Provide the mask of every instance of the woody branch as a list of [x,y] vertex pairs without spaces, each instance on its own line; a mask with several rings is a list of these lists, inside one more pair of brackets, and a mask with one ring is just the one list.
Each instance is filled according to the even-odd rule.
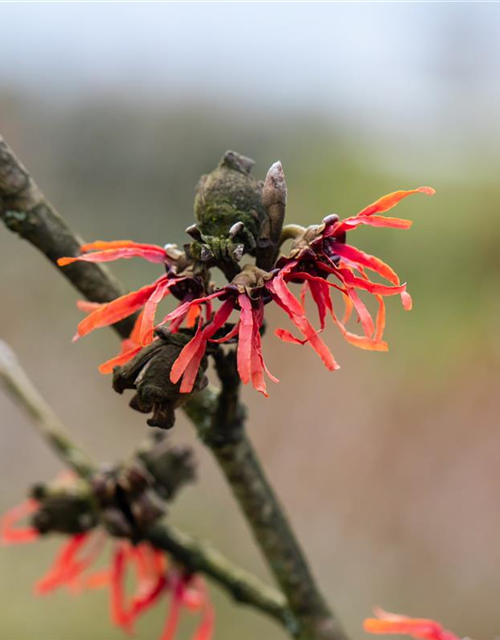
[[[300,546],[266,477],[243,428],[244,411],[238,399],[238,383],[230,368],[224,372],[219,362],[218,369],[222,384],[222,390],[214,394],[210,389],[195,395],[184,406],[202,438],[212,452],[231,487],[233,493],[275,578],[286,596],[290,608],[298,624],[296,636],[304,640],[346,640],[344,632],[319,591]],[[4,140],[0,136],[0,216],[8,228],[33,244],[54,263],[59,257],[77,255],[82,242],[70,229],[65,221],[46,200],[26,170],[17,159]],[[74,286],[92,301],[101,302],[111,300],[123,293],[122,287],[107,271],[93,264],[77,263],[68,268],[66,274]],[[286,200],[280,165],[274,165],[266,183],[268,204],[282,220]],[[280,229],[268,229],[271,244],[261,257],[261,265],[268,264]],[[122,337],[128,335],[132,324],[125,321],[113,326]]]

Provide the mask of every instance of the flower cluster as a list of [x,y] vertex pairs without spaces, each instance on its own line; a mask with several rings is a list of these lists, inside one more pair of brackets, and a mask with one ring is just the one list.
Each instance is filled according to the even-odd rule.
[[[110,603],[110,614],[112,622],[129,634],[133,632],[135,623],[141,615],[160,602],[163,596],[167,599],[167,617],[160,640],[174,640],[182,611],[200,614],[201,618],[194,636],[194,640],[209,640],[213,637],[214,613],[208,598],[205,586],[199,577],[186,575],[177,569],[168,565],[164,553],[145,541],[135,545],[126,540],[112,539],[111,560],[105,568],[91,570],[106,546],[106,534],[102,531],[88,531],[72,535],[62,546],[50,569],[35,585],[35,592],[41,596],[63,587],[73,593],[104,588],[109,589]],[[0,521],[0,542],[4,544],[28,543],[39,539],[40,533],[36,527],[30,526],[20,527],[16,525],[23,517],[36,515],[40,505],[35,499],[29,499],[6,513]],[[129,570],[135,574],[135,589],[129,597],[126,592],[125,584]]]
[[398,635],[407,635],[416,640],[460,640],[456,634],[443,628],[441,624],[435,621],[428,619],[411,618],[405,615],[396,614],[387,612],[379,608],[375,608],[374,611],[376,618],[369,618],[364,621],[364,630],[369,633],[383,635],[393,634]]
[[[264,307],[272,302],[284,311],[298,332],[298,336],[283,328],[276,329],[275,334],[283,341],[312,347],[330,371],[340,368],[321,336],[329,315],[347,342],[362,349],[385,351],[389,348],[383,338],[385,323],[385,296],[401,296],[404,309],[410,310],[413,303],[405,285],[391,267],[378,258],[356,248],[346,241],[347,234],[362,225],[408,230],[412,221],[383,215],[408,196],[416,193],[433,194],[434,190],[428,186],[415,189],[390,193],[362,210],[354,216],[341,220],[334,214],[325,218],[322,224],[305,228],[294,225],[283,226],[281,242],[291,239],[292,244],[288,252],[279,256],[269,272],[247,263],[227,285],[217,289],[210,281],[207,272],[194,260],[170,244],[165,247],[128,241],[96,242],[82,246],[82,256],[59,259],[59,265],[64,266],[76,261],[101,262],[138,257],[164,266],[167,272],[151,284],[105,304],[94,306],[83,303],[83,309],[91,311],[79,325],[75,340],[95,329],[113,324],[141,310],[132,335],[123,343],[121,354],[99,367],[105,373],[127,362],[155,340],[155,328],[165,325],[172,334],[184,327],[191,330],[191,338],[181,351],[170,372],[171,383],[179,384],[180,393],[191,393],[208,345],[237,342],[238,372],[244,384],[252,383],[255,389],[267,396],[264,373],[274,382],[279,382],[266,368],[263,357],[261,339],[264,323]],[[177,308],[158,321],[156,315],[158,305],[170,293],[178,300]],[[318,310],[319,327],[315,328],[307,315],[305,301],[308,293]],[[374,319],[360,294],[372,294],[379,309]],[[344,303],[344,310],[341,315],[336,311],[332,294],[335,290]],[[362,331],[356,333],[347,328],[347,322],[354,313]],[[300,298],[296,297],[289,287],[295,283],[302,286]],[[371,271],[386,282],[374,282],[368,275]],[[216,299],[222,304],[215,312],[211,306]],[[235,322],[229,323],[232,313],[238,314]]]

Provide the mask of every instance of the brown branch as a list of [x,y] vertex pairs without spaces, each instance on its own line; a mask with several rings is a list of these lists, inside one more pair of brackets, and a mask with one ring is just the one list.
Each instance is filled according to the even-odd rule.
[[0,340],[0,380],[12,399],[22,406],[36,425],[40,433],[50,446],[64,462],[75,470],[77,474],[85,478],[89,478],[95,469],[89,460],[71,441],[62,422],[34,386],[21,366],[14,353],[6,343]]
[[[286,595],[291,609],[299,624],[298,637],[304,640],[345,640],[346,636],[320,594],[298,543],[280,505],[265,476],[254,451],[243,430],[243,411],[238,399],[236,382],[230,383],[231,375],[221,374],[222,390],[220,396],[208,389],[195,396],[183,407],[196,426],[201,437],[212,451],[233,492],[274,575]],[[4,141],[0,137],[0,216],[8,227],[32,243],[53,262],[64,255],[75,255],[80,245],[79,239],[45,199],[28,174]],[[77,263],[64,273],[76,288],[86,295],[89,300],[99,302],[111,300],[124,292],[107,271],[95,265]],[[286,192],[283,197],[270,200],[269,205],[275,208],[277,222],[272,233],[277,236],[286,200]],[[114,327],[123,336],[128,335],[130,323]],[[230,399],[232,410],[224,406],[225,399]]]
[[[270,616],[283,625],[293,634],[295,627],[294,619],[287,606],[286,600],[281,593],[263,583],[256,577],[235,565],[209,544],[165,524],[157,524],[149,529],[143,537],[159,548],[167,552],[188,570],[204,574],[213,580],[238,602],[248,605]],[[89,480],[96,471],[96,466],[71,440],[62,422],[36,389],[10,348],[7,344],[0,340],[0,380],[9,394],[27,413],[33,420],[40,434],[65,464],[73,468],[82,478]]]
[[147,531],[147,538],[156,546],[170,553],[189,570],[203,573],[222,585],[232,596],[236,602],[248,604],[271,616],[283,624],[290,633],[296,635],[297,625],[283,595],[274,589],[263,584],[257,578],[236,566],[228,560],[214,548],[204,541],[199,541],[171,526],[162,525],[153,527]]
[[[277,582],[286,596],[291,610],[299,625],[297,636],[303,640],[346,640],[346,635],[318,589],[303,552],[284,511],[266,477],[257,455],[244,431],[244,414],[238,397],[234,398],[234,392],[238,389],[236,369],[233,369],[233,381],[228,370],[228,363],[220,358],[215,361],[222,385],[222,390],[217,392],[209,388],[198,394],[186,408],[186,412],[195,424],[201,438],[210,449],[227,481]],[[220,400],[228,395],[232,396],[233,410],[225,413],[220,410]]]

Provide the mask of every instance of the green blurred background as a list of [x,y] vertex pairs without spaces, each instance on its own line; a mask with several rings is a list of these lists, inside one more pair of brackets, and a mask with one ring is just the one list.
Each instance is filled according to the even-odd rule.
[[[493,4],[203,4],[1,5],[0,129],[52,202],[86,239],[130,238],[148,242],[186,242],[183,230],[191,223],[194,185],[229,147],[254,158],[261,178],[274,160],[283,161],[289,188],[288,221],[310,224],[333,212],[346,217],[391,190],[429,184],[438,190],[433,199],[418,195],[399,205],[397,215],[416,221],[410,231],[359,229],[354,243],[388,261],[409,284],[415,310],[406,315],[395,300],[389,300],[387,336],[392,349],[387,354],[367,353],[345,345],[333,327],[325,336],[343,369],[329,374],[311,349],[282,344],[269,333],[264,346],[268,367],[282,380],[267,400],[249,388],[243,393],[250,409],[249,430],[330,601],[353,637],[362,637],[361,623],[374,604],[409,614],[437,618],[461,635],[486,639],[499,633],[500,553],[500,439],[497,403],[500,349],[498,328],[500,113],[500,6]],[[75,306],[76,294],[54,268],[28,245],[0,227],[0,336],[14,347],[34,381],[86,449],[103,462],[126,456],[146,433],[143,417],[130,411],[124,398],[110,391],[110,380],[97,374],[97,365],[117,350],[115,335],[105,329],[74,345],[70,342],[80,315]],[[0,638],[7,640],[109,640],[122,636],[109,622],[105,595],[33,597],[32,584],[49,565],[59,542],[50,539],[35,545],[0,549]],[[186,490],[171,510],[172,522],[194,534],[208,537],[232,559],[270,579],[213,461],[195,441],[191,427],[180,415],[172,438],[196,444],[200,482]],[[9,399],[0,394],[0,512],[21,500],[29,484],[53,477],[61,466]],[[285,637],[274,624],[244,608],[236,608],[215,587],[210,589],[218,611],[216,640],[281,640]],[[152,281],[158,273],[154,266],[128,260],[114,269],[130,288]],[[156,640],[165,611],[155,611],[139,624],[137,640]],[[270,323],[282,323],[279,311]]]

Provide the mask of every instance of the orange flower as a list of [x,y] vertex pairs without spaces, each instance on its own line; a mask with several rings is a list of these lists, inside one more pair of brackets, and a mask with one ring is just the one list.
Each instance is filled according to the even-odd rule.
[[[322,224],[303,229],[292,225],[294,242],[288,255],[278,258],[274,271],[266,272],[247,264],[230,284],[209,294],[205,281],[188,270],[178,272],[182,254],[169,248],[129,241],[97,242],[82,246],[83,256],[58,260],[61,267],[77,260],[104,262],[120,258],[142,257],[149,261],[166,265],[167,273],[151,284],[108,303],[91,308],[90,313],[78,326],[77,339],[97,328],[115,323],[143,308],[132,337],[123,344],[121,354],[100,366],[102,373],[111,372],[114,366],[125,363],[154,339],[156,309],[161,300],[171,292],[180,300],[180,305],[155,326],[166,324],[171,332],[176,332],[185,321],[190,328],[196,326],[193,337],[181,352],[171,371],[171,381],[175,384],[180,381],[180,393],[189,393],[192,389],[202,359],[209,343],[238,342],[237,353],[238,372],[244,384],[251,382],[255,389],[267,396],[264,372],[275,382],[279,381],[270,375],[264,363],[261,341],[265,305],[273,301],[286,313],[301,335],[297,337],[281,327],[274,332],[283,341],[301,345],[310,344],[330,371],[340,367],[319,334],[324,330],[327,315],[331,316],[346,341],[360,348],[376,351],[388,351],[388,345],[383,339],[386,315],[384,297],[400,295],[404,310],[411,310],[412,298],[393,269],[381,260],[346,243],[346,234],[361,225],[405,229],[411,227],[411,221],[382,216],[409,195],[420,193],[431,195],[435,192],[429,187],[394,192],[384,196],[355,215],[340,221],[336,215],[326,217]],[[315,329],[306,314],[305,297],[309,292],[318,310],[320,328]],[[333,289],[341,293],[346,308],[342,316],[337,315],[331,295]],[[359,292],[372,294],[377,304],[377,313],[374,319]],[[345,326],[354,311],[363,332],[355,334]],[[236,324],[224,333],[224,328],[233,311],[240,313]],[[293,283],[303,284],[300,300],[295,297],[288,286]],[[386,283],[373,282],[368,275],[369,270],[384,279]],[[211,304],[215,298],[223,303],[214,315]],[[200,313],[205,308],[205,321]]]
[[[164,593],[171,596],[166,624],[160,640],[173,640],[176,632],[181,610],[201,613],[201,621],[192,640],[210,640],[213,634],[214,622],[214,613],[204,585],[200,578],[185,575],[167,566],[164,553],[147,542],[142,542],[136,545],[124,540],[113,540],[112,558],[108,568],[91,571],[91,567],[101,554],[106,541],[104,531],[79,533],[72,536],[64,543],[50,569],[35,585],[35,591],[39,596],[64,587],[75,594],[87,589],[108,588],[110,593],[110,614],[113,623],[128,633],[133,632],[134,624],[139,617],[158,602]],[[32,527],[16,527],[16,523],[22,518],[36,513],[39,504],[34,500],[28,500],[4,514],[0,521],[0,541],[4,544],[26,543],[39,539],[40,533]],[[126,574],[131,567],[136,576],[134,592],[128,598],[125,590]]]
[[[406,191],[398,191],[384,196],[352,217],[340,221],[336,215],[326,217],[321,225],[305,229],[302,236],[297,237],[288,257],[278,260],[282,271],[278,275],[282,300],[291,295],[284,282],[303,283],[302,304],[295,300],[289,307],[292,311],[291,319],[298,326],[296,320],[303,318],[305,294],[308,290],[319,312],[320,332],[324,329],[326,316],[328,312],[348,343],[360,348],[378,351],[387,351],[389,345],[382,339],[385,326],[385,296],[400,295],[405,310],[410,310],[412,306],[411,297],[393,269],[381,260],[346,243],[346,232],[363,225],[406,229],[411,226],[411,221],[377,215],[388,211],[409,195],[420,193],[432,195],[435,191],[428,186]],[[346,311],[342,320],[335,313],[331,296],[332,288],[342,292]],[[359,291],[371,293],[377,302],[378,312],[375,321],[359,295]],[[346,328],[346,323],[354,309],[363,330],[363,335],[354,334]],[[308,342],[314,347],[314,343],[309,339],[298,339],[284,329],[278,329],[275,333],[283,340],[300,344]],[[370,270],[385,279],[389,284],[382,284],[371,281],[365,270]],[[324,347],[319,345],[318,352],[330,369],[331,359]],[[331,274],[339,284],[327,281]]]
[[363,626],[365,631],[374,634],[388,634],[407,635],[418,640],[459,640],[459,637],[450,631],[444,629],[440,623],[429,619],[421,619],[390,613],[378,608],[374,608],[375,618],[371,618],[365,619]]

